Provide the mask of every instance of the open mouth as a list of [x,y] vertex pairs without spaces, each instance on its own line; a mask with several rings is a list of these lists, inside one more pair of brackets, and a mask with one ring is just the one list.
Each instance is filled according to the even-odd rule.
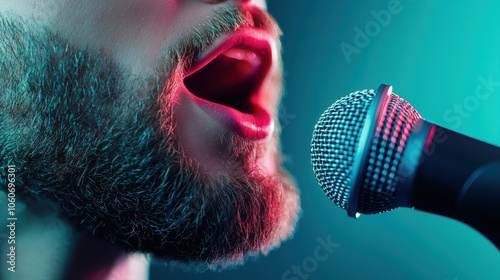
[[268,134],[272,125],[272,118],[265,108],[263,97],[268,93],[263,86],[273,64],[273,59],[276,55],[276,48],[273,40],[267,32],[253,28],[247,28],[236,32],[225,38],[203,53],[200,59],[195,62],[185,77],[184,82],[186,88],[201,108],[207,111],[230,129],[234,130],[247,138],[262,138],[264,134]]
[[264,77],[268,54],[265,50],[250,48],[246,46],[235,46],[218,55],[205,66],[186,78],[184,82],[188,90],[193,94],[200,98],[235,109],[241,112],[251,114],[253,110],[251,102],[251,98],[257,91],[259,85]]
[[259,94],[261,84],[268,73],[272,63],[273,51],[273,47],[266,33],[259,30],[251,29],[237,32],[213,49],[208,51],[191,69],[184,81],[187,88],[193,95],[205,100],[232,108],[244,113],[252,114],[254,109],[251,102],[255,102]]

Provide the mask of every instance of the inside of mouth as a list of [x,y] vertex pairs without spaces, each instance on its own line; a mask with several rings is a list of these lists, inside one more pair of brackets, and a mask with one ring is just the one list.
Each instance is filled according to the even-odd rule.
[[190,92],[198,97],[206,100],[233,108],[244,113],[253,113],[251,102],[252,93],[256,91],[260,81],[263,64],[261,55],[250,50],[234,48],[223,53],[199,70],[185,78],[184,82],[187,88]]

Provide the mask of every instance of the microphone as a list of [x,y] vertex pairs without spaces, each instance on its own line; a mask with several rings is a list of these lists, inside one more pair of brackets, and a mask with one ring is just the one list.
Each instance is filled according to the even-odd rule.
[[392,92],[392,87],[382,84],[377,91],[367,90],[354,92],[337,101],[323,113],[315,127],[311,143],[311,158],[313,169],[319,184],[330,199],[341,208],[346,209],[349,216],[358,218],[361,214],[375,214],[389,211],[399,207],[406,207],[444,216],[463,222],[474,228],[492,241],[495,246],[500,250],[500,148],[460,134],[424,120],[410,104]]

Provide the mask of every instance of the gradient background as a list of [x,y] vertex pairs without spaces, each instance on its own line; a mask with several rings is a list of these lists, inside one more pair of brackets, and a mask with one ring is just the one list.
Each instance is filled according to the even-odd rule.
[[[310,166],[309,146],[313,127],[322,112],[336,100],[350,92],[367,88],[375,89],[382,83],[392,84],[397,94],[410,102],[429,121],[496,145],[500,145],[500,87],[492,87],[488,99],[475,102],[474,93],[477,86],[481,85],[480,76],[500,83],[500,1],[490,1],[381,0],[375,1],[331,0],[309,1],[289,0],[268,1],[269,11],[276,17],[284,32],[283,41],[287,92],[283,108],[283,141],[285,153],[289,158],[288,167],[295,176],[302,191],[303,215],[294,238],[264,257],[232,271],[196,273],[170,271],[158,264],[152,265],[151,279],[253,280],[258,279],[319,279],[390,280],[413,279],[456,280],[468,279],[500,280],[500,253],[492,244],[473,229],[453,220],[408,209],[400,209],[384,214],[353,219],[327,199],[315,179]],[[390,21],[379,30],[373,29],[369,42],[348,60],[339,47],[343,42],[354,46],[355,26],[363,30],[375,20],[370,11],[387,10],[390,2],[399,2],[399,14],[392,14]],[[328,236],[341,246],[302,278],[296,275],[283,278],[284,273],[294,265],[301,266],[304,261],[313,256],[319,238],[326,240]],[[465,105],[467,116],[454,115],[453,120],[446,117],[455,104]]]

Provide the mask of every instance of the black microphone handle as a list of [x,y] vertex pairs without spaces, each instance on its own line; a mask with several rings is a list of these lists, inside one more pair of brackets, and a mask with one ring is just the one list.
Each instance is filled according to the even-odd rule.
[[490,240],[500,249],[500,148],[469,137],[425,121],[421,119],[413,128],[402,156],[402,161],[398,171],[400,181],[397,195],[400,206],[413,207],[419,210],[449,217],[467,224],[476,229]]

